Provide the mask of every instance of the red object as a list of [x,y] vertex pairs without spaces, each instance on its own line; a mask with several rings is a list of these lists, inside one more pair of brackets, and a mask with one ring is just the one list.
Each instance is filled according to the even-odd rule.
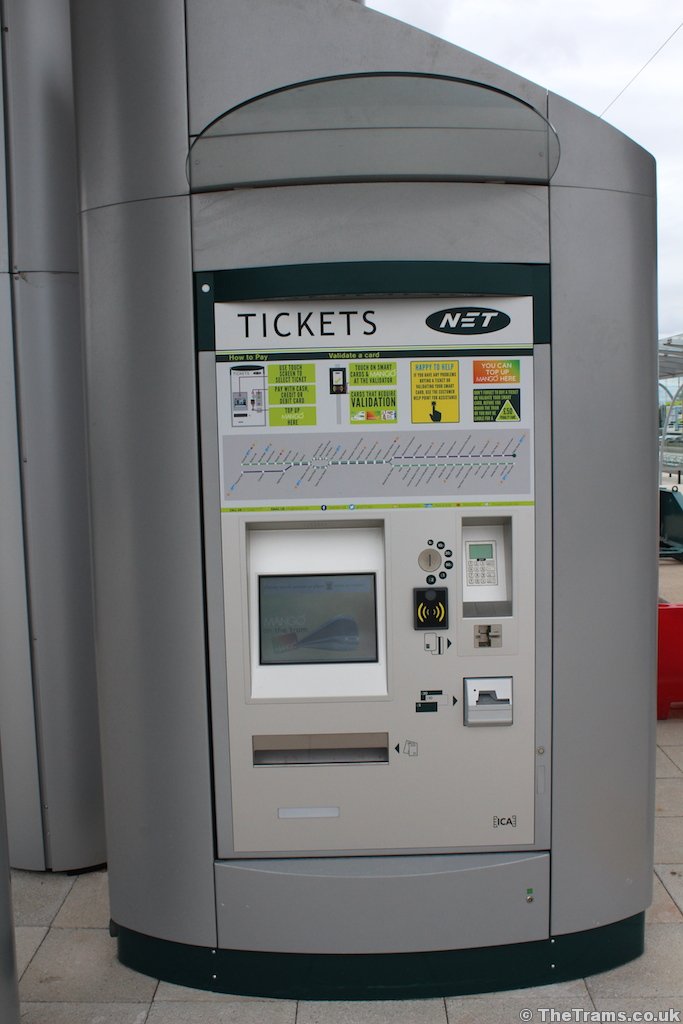
[[659,611],[657,711],[657,719],[665,719],[669,717],[671,703],[683,702],[683,604],[659,604]]

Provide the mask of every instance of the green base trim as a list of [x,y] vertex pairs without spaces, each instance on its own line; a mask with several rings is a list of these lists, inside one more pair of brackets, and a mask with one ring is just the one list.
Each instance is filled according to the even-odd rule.
[[641,955],[644,948],[644,912],[625,920],[594,929],[538,941],[473,949],[414,953],[338,955],[258,952],[197,947],[151,937],[119,926],[118,955],[121,963],[139,972],[175,984],[213,991],[259,997],[312,1000],[371,1000],[427,998],[460,995],[536,986],[575,979],[617,967]]

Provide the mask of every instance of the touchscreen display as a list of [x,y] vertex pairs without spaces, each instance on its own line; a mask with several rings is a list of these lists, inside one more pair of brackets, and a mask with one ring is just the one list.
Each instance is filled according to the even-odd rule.
[[260,661],[262,665],[320,664],[371,662],[378,661],[376,594],[375,573],[288,575],[259,576],[259,635]]

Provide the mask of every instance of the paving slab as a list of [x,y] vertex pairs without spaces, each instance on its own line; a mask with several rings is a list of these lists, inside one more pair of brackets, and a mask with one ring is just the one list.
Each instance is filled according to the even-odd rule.
[[275,1001],[267,1002],[263,1001],[219,1003],[213,1002],[182,1002],[155,1003],[150,1010],[146,1024],[296,1024],[296,1003],[288,1001],[279,1002]]
[[[683,915],[679,907],[661,879],[655,874],[653,882],[653,898],[652,903],[646,911],[645,923],[683,923]],[[669,866],[660,866],[665,873]]]
[[656,780],[655,793],[655,815],[669,817],[683,817],[683,777],[681,778],[661,778]]
[[683,757],[683,747],[660,747],[658,746],[656,750],[656,778],[681,778],[683,775],[679,762],[674,760],[669,751],[679,751]]
[[46,935],[48,931],[47,927],[21,926],[15,926],[15,939],[17,970],[17,976],[20,978],[32,959]]
[[[289,1001],[286,1000],[273,1000],[263,997],[257,997],[213,992],[204,990],[180,986],[160,981],[154,997],[154,1002],[276,1002],[281,1003]],[[292,1005],[296,1006],[296,1001],[291,1001]]]
[[116,960],[116,943],[105,930],[91,929],[51,929],[24,974],[20,982],[20,998],[27,1002],[72,1002],[76,1003],[121,1002],[151,1002],[158,982],[125,967]]
[[642,998],[655,999],[662,1005],[670,1000],[683,998],[683,928],[676,924],[659,923],[646,926],[645,951],[642,956],[618,968],[585,978],[590,995],[594,1001],[600,999],[638,999]]
[[110,918],[108,884],[106,871],[98,870],[78,876],[53,921],[53,927],[66,928],[108,928]]
[[678,864],[683,862],[683,818],[675,817],[657,817],[655,821],[655,842],[654,861],[658,864]]
[[64,874],[49,872],[33,872],[13,870],[11,874],[12,900],[15,924],[25,926],[50,926],[75,882],[75,878]]
[[21,1003],[21,1024],[146,1024],[148,1009],[147,1004],[104,1003],[100,1004],[54,1003]]
[[443,999],[427,999],[423,1000],[352,1002],[339,1001],[325,1002],[300,1002],[295,1024],[449,1024]]
[[[562,1014],[580,1010],[590,1013],[593,1009],[593,1004],[587,992],[580,998],[555,997],[547,1000],[541,998],[519,999],[516,992],[509,995],[513,998],[504,998],[499,994],[485,996],[446,1000],[449,1024],[511,1024],[522,1021],[534,1024],[548,1024],[552,1020],[562,1020]],[[577,1018],[573,1015],[564,1019],[573,1021]],[[557,1015],[551,1016],[552,1010]]]
[[[632,1019],[635,1013],[646,1014],[654,1014],[653,1018],[649,1016],[638,1018],[648,1020],[683,1020],[683,1002],[679,999],[667,999],[659,997],[651,997],[649,998],[621,1000],[595,998],[596,1011],[607,1011],[617,1014],[624,1014],[624,1016],[614,1018],[618,1020]],[[659,1015],[670,1014],[672,1010],[679,1013],[679,1018],[672,1016],[667,1017]]]
[[679,909],[683,912],[683,863],[678,864],[656,865],[656,872],[660,879],[663,886],[671,897]]
[[657,721],[656,730],[656,738],[657,744],[664,747],[668,746],[683,745],[683,716],[680,715],[678,710],[674,710],[668,719]]
[[680,769],[683,769],[683,745],[668,745],[660,747],[662,751],[671,762]]

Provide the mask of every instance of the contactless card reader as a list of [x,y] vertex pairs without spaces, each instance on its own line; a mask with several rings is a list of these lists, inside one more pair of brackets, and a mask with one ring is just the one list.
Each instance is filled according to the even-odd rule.
[[414,630],[426,630],[447,629],[449,625],[448,616],[448,588],[415,588],[413,592],[414,596]]

